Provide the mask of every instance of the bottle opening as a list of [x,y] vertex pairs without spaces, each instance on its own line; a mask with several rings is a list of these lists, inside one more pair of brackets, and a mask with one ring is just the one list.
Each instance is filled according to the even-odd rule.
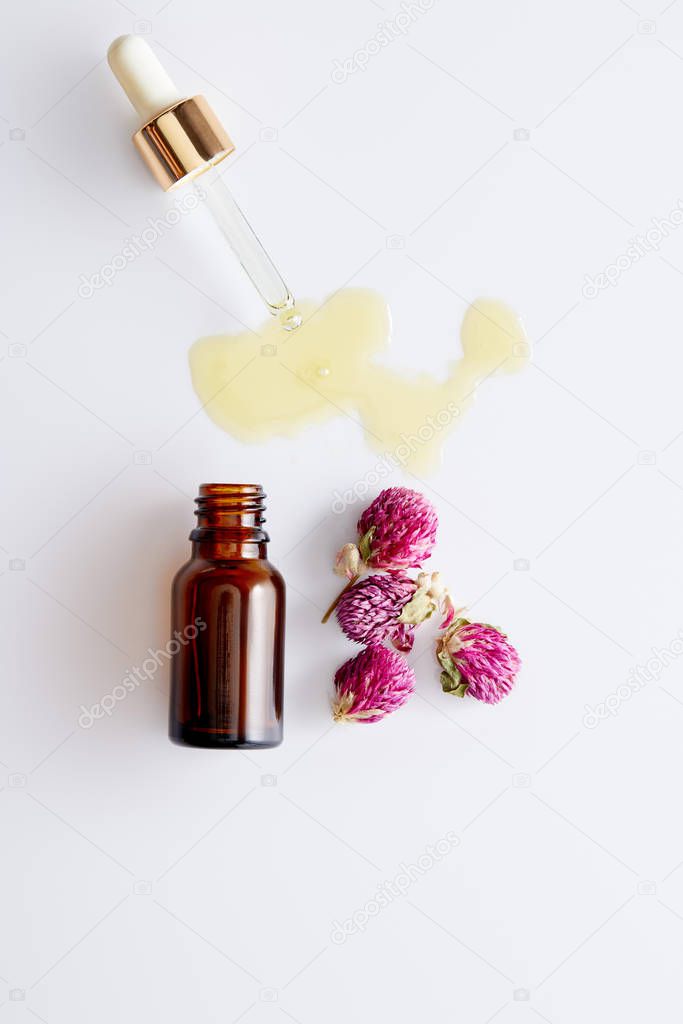
[[260,528],[265,521],[264,511],[266,495],[261,484],[205,483],[199,486],[199,494],[195,501],[196,507],[195,511],[199,528],[209,528],[225,530],[250,531],[254,540],[267,540],[267,534]]
[[238,496],[255,495],[266,496],[262,486],[263,485],[250,483],[249,484],[239,483],[202,483],[199,488],[199,496]]

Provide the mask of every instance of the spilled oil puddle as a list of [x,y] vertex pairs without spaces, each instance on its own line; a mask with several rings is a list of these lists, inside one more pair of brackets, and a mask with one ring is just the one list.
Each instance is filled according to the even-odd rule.
[[445,438],[473,402],[478,385],[494,373],[514,373],[528,363],[530,351],[524,328],[515,312],[498,300],[478,299],[467,310],[460,331],[462,355],[451,362],[448,377],[441,382],[425,372],[409,376],[377,364],[374,358],[391,344],[391,313],[381,294],[365,289],[342,289],[319,306],[303,301],[296,306],[304,321],[296,331],[286,332],[276,320],[268,323],[259,331],[202,338],[191,348],[190,361],[193,385],[208,414],[220,427],[242,441],[253,442],[276,436],[292,436],[312,424],[346,414],[361,424],[368,444],[379,453],[391,453],[412,472],[428,472],[436,467]]

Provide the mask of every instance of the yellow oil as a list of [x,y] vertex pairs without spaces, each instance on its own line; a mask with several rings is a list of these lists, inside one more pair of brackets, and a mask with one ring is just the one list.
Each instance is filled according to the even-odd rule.
[[191,348],[190,361],[193,385],[207,413],[220,427],[242,441],[253,442],[276,436],[291,436],[307,426],[338,416],[348,416],[360,425],[370,446],[415,473],[425,473],[437,466],[445,437],[473,402],[477,386],[491,374],[515,372],[529,362],[529,346],[523,326],[515,312],[498,300],[478,299],[467,309],[460,331],[462,355],[450,363],[448,377],[442,380],[423,372],[408,376],[377,364],[374,358],[390,344],[391,320],[388,305],[377,292],[361,288],[340,290],[318,306],[309,302],[297,303],[296,312],[303,320],[297,330],[287,330],[275,319],[256,332],[202,338]]

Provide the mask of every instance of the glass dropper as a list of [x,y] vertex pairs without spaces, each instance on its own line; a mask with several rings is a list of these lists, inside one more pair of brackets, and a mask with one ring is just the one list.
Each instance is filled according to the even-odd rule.
[[197,193],[204,199],[216,222],[270,313],[278,318],[286,330],[295,330],[302,322],[289,289],[236,202],[222,177],[215,172],[208,179],[195,180],[234,151],[234,144],[203,96],[183,98],[148,43],[139,36],[127,35],[114,40],[109,49],[107,61],[142,121],[142,127],[133,135],[133,141],[159,184],[168,191],[193,178]]
[[295,303],[292,294],[229,190],[223,177],[214,172],[213,176],[203,176],[195,184],[196,191],[205,202],[244,270],[272,315],[278,317],[284,330],[295,330],[301,323],[301,316],[295,309]]

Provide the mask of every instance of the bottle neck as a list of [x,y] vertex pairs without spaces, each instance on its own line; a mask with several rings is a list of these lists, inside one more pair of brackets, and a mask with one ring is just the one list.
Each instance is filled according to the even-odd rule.
[[196,502],[197,525],[190,535],[193,557],[211,560],[240,559],[266,559],[269,537],[262,525],[265,521],[265,494],[261,485],[243,484],[201,484]]

